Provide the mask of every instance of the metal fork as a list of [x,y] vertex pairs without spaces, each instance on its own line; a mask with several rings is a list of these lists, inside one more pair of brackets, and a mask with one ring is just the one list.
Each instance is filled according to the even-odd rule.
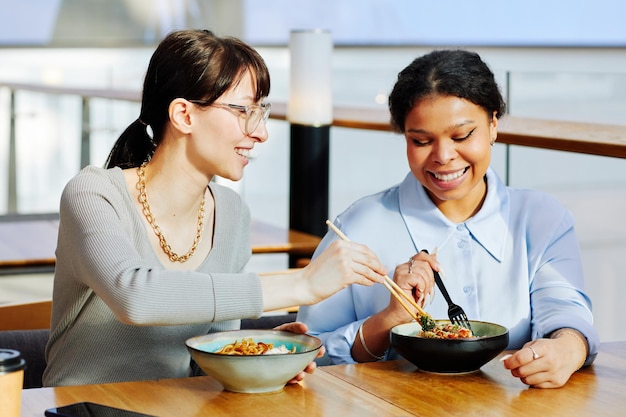
[[[435,282],[437,286],[442,293],[448,305],[448,316],[451,322],[471,330],[471,326],[466,314],[463,309],[452,301],[443,282],[439,273],[433,270]],[[429,253],[426,249],[423,249],[422,252]],[[434,252],[436,254],[436,248]]]
[[439,289],[442,293],[448,305],[448,316],[451,322],[459,325],[471,330],[471,326],[466,314],[463,309],[452,301],[445,287],[440,275],[437,271],[433,271],[435,281]]

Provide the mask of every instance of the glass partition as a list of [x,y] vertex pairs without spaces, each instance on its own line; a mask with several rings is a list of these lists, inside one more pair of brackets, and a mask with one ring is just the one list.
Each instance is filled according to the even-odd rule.
[[[614,318],[618,301],[615,294],[624,293],[624,281],[619,279],[621,271],[626,270],[626,227],[620,217],[626,210],[626,160],[621,159],[496,144],[493,154],[493,166],[503,178],[508,177],[511,185],[545,190],[565,204],[576,217],[589,290],[603,325],[602,334],[604,341],[626,337]],[[623,59],[606,51],[588,52],[597,60],[595,70],[572,72],[566,64],[584,59],[586,51],[564,50],[547,65],[552,69],[540,72],[528,69],[528,60],[546,51],[484,49],[482,53],[493,68],[507,98],[511,115],[558,120],[626,124],[626,73],[605,72]],[[80,97],[25,91],[15,91],[15,152],[17,171],[17,210],[22,213],[56,212],[64,184],[80,169],[82,106]],[[0,61],[14,64],[0,66],[0,81],[81,87],[140,90],[143,75],[151,50],[138,48],[114,50],[62,50],[56,58],[53,50],[0,50]],[[408,171],[403,138],[395,133],[341,128],[332,128],[331,133],[330,187],[330,218],[334,217],[359,197],[376,192],[401,181]],[[337,48],[334,57],[333,89],[335,104],[385,108],[388,94],[399,71],[426,48]],[[247,168],[243,181],[230,185],[239,191],[249,205],[254,218],[282,227],[288,226],[289,154],[289,127],[287,122],[269,119],[270,140],[256,147],[256,157]],[[115,139],[139,113],[139,103],[95,98],[89,101],[89,158],[91,163],[102,166]],[[0,88],[0,181],[0,213],[6,213],[8,207],[10,96],[8,89]],[[284,48],[259,48],[270,68],[272,79],[271,101],[286,102],[288,95],[288,51]],[[275,257],[266,269],[280,269],[286,266],[286,257]],[[613,295],[600,291],[599,280]]]

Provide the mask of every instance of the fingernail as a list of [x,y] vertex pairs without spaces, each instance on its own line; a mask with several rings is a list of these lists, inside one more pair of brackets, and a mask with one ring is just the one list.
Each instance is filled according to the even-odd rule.
[[440,266],[439,274],[442,279],[445,279],[446,275],[445,271]]
[[501,363],[503,361],[504,361],[514,355],[511,354],[506,354],[500,358]]

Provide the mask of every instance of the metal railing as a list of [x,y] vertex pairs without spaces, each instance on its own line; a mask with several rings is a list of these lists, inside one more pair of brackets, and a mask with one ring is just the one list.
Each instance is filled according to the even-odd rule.
[[[543,120],[506,115],[501,122],[498,132],[498,142],[507,146],[514,145],[619,158],[626,158],[626,126],[601,124]],[[36,84],[14,83],[0,82],[0,87],[10,90],[9,117],[9,135],[8,180],[8,197],[7,210],[9,214],[18,212],[16,132],[16,94],[20,91],[27,91],[53,95],[66,95],[80,97],[81,103],[80,168],[90,164],[91,144],[91,100],[95,98],[119,100],[136,103],[140,101],[140,92],[131,90],[93,89],[58,87]],[[333,127],[340,127],[378,131],[391,131],[387,109],[360,108],[351,106],[335,106]],[[286,120],[286,103],[273,103],[271,118],[279,120]],[[506,160],[507,180],[509,160]]]

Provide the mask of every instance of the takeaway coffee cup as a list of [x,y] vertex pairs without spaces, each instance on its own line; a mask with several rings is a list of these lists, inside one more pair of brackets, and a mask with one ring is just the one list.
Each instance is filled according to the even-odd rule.
[[21,411],[21,398],[24,376],[25,361],[21,356],[20,352],[15,350],[5,349],[0,349],[0,416],[5,417],[20,417]]

